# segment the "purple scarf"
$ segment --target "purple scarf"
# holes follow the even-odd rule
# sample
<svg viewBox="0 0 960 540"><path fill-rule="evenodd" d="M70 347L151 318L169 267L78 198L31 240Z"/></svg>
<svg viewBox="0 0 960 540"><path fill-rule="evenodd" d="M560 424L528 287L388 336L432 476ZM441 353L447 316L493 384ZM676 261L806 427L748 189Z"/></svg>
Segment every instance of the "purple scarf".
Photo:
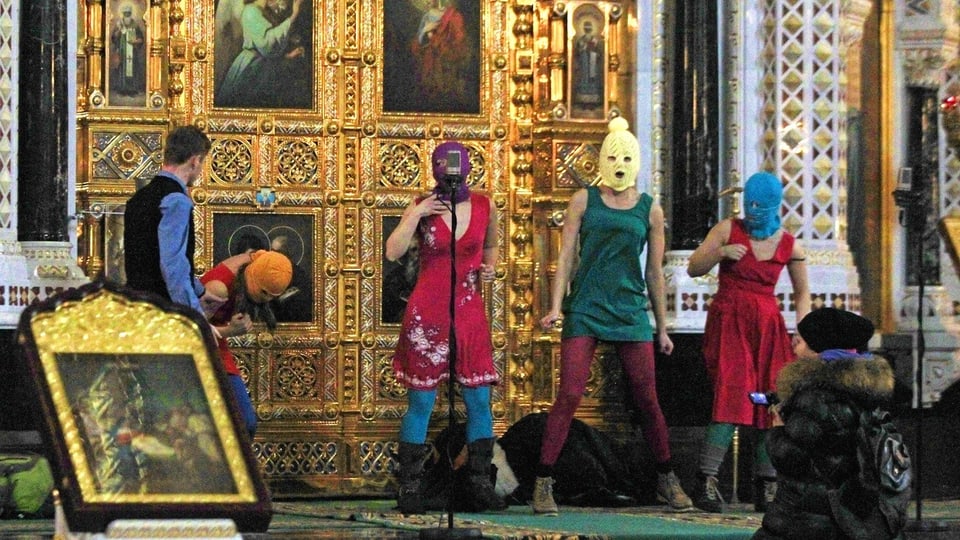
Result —
<svg viewBox="0 0 960 540"><path fill-rule="evenodd" d="M869 359L872 359L872 355L868 354L862 354L853 349L830 349L820 352L820 359L825 362L830 362L838 360Z"/></svg>

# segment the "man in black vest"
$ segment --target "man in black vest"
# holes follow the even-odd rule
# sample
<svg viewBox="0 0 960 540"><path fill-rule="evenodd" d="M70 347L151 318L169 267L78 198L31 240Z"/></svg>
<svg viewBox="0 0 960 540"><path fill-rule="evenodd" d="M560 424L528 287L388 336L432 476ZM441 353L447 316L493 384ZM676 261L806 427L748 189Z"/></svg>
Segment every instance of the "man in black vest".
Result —
<svg viewBox="0 0 960 540"><path fill-rule="evenodd" d="M138 190L126 203L124 217L125 270L128 286L135 289L152 292L204 314L204 307L222 304L223 300L208 294L196 275L194 264L195 238L193 215L193 203L187 192L202 172L203 162L211 147L210 139L199 129L193 126L182 126L173 130L166 139L162 169L150 183Z"/></svg>

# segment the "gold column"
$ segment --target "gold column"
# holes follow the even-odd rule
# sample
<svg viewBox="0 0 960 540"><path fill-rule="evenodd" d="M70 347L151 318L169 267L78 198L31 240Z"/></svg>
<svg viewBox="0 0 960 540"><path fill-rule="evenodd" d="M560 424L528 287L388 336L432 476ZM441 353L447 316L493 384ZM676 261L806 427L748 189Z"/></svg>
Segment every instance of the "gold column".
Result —
<svg viewBox="0 0 960 540"><path fill-rule="evenodd" d="M86 45L87 65L86 95L98 94L102 92L104 47L103 8L103 0L88 0L87 5L87 16L86 23L87 41Z"/></svg>

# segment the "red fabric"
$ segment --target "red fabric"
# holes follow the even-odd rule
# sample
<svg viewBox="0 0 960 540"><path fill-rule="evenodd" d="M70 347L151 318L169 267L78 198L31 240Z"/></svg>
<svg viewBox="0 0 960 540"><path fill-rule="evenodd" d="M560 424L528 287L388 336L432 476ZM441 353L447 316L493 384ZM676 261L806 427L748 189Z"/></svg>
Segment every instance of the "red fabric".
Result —
<svg viewBox="0 0 960 540"><path fill-rule="evenodd" d="M421 43L416 37L411 44L412 55L419 60L417 76L423 98L431 101L441 99L449 93L460 90L459 79L469 53L465 23L462 15L454 6L447 6L434 31L427 36L427 40Z"/></svg>
<svg viewBox="0 0 960 540"><path fill-rule="evenodd" d="M767 408L753 405L748 398L749 392L774 390L777 375L782 367L794 359L791 343L774 289L784 267L789 263L795 240L793 236L784 232L774 255L770 260L758 261L750 247L749 237L742 220L733 220L729 242L747 245L748 251L740 261L725 259L720 263L718 292L712 298L705 327L703 348L707 371L714 385L714 398L712 416L715 422L750 425L763 429L770 428L770 416Z"/></svg>
<svg viewBox="0 0 960 540"><path fill-rule="evenodd" d="M596 338L588 336L575 336L561 340L561 354L560 383L556 399L549 412L541 444L540 463L549 466L555 465L567 440L572 421L586 388L590 374L590 368L598 342ZM641 429L657 463L667 463L671 459L668 428L657 398L655 375L655 359L652 341L638 342L613 342L629 381L631 394L637 407L641 412Z"/></svg>
<svg viewBox="0 0 960 540"><path fill-rule="evenodd" d="M417 232L420 245L419 275L405 312L393 364L396 378L409 387L422 390L436 388L439 382L449 378L448 358L449 344L450 254L451 230L439 214L421 219ZM487 227L490 219L489 198L479 194L471 194L471 218L463 237L456 240L456 267L457 285L455 304L457 350L456 363L456 379L465 386L472 387L499 382L499 377L493 364L491 337L481 292L479 273Z"/></svg>
<svg viewBox="0 0 960 540"><path fill-rule="evenodd" d="M233 286L236 276L227 266L221 263L204 274L199 280L204 284L213 281L220 281L225 284L230 296L226 303L219 308L209 320L214 326L223 326L228 324L234 313L235 305ZM240 371L230 350L226 338L217 339L220 356L227 373L233 375L241 375Z"/></svg>

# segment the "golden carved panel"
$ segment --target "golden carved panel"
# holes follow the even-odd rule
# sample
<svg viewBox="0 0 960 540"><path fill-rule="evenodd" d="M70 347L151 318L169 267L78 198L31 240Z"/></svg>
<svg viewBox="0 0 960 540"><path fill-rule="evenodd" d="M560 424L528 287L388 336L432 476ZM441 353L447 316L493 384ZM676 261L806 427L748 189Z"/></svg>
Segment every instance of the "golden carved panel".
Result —
<svg viewBox="0 0 960 540"><path fill-rule="evenodd" d="M596 182L596 155L610 115L633 115L633 75L626 61L635 41L629 29L637 23L632 2L457 0L466 41L459 59L439 64L414 42L430 38L418 30L442 3L422 0L310 0L291 23L287 46L272 60L243 54L236 41L242 31L227 9L260 9L238 0L176 0L147 8L151 38L146 101L142 107L114 107L104 80L105 51L90 50L84 56L86 84L100 99L82 106L79 136L92 149L79 163L80 205L121 204L134 191L136 178L148 178L159 168L163 135L173 125L191 123L206 129L213 142L205 173L191 193L196 204L197 268L203 272L229 252L230 234L249 224L272 243L288 227L300 236L311 297L307 307L272 333L259 325L253 334L230 340L261 422L254 448L269 482L289 490L293 484L322 493L382 494L390 491L395 438L406 404L406 391L392 376L391 361L400 326L389 273L404 270L383 257L383 242L413 199L433 188L430 152L445 139L460 139L470 150L469 186L492 195L499 216L497 278L483 287L501 384L492 391L495 429L499 434L519 416L550 404L558 366L558 335L537 328L559 242L559 215L573 189ZM94 19L104 12L93 4L83 15L89 37L105 35ZM90 241L84 259L101 265L103 243ZM440 398L432 428L441 429L446 406ZM102 222L87 219L86 231L102 236ZM291 11L265 13L268 22L292 17ZM589 398L584 405L588 419L599 400Z"/></svg>

